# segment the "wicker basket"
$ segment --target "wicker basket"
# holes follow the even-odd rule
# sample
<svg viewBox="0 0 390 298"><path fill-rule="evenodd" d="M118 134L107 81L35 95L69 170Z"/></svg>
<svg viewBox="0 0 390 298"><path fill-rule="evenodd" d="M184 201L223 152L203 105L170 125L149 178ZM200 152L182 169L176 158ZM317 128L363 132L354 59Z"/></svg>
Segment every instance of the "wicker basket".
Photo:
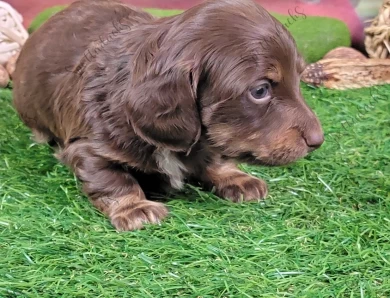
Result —
<svg viewBox="0 0 390 298"><path fill-rule="evenodd" d="M3 1L0 1L0 65L5 66L9 59L17 53L25 42L28 37L28 33L22 25L23 19L21 15L7 3Z"/></svg>
<svg viewBox="0 0 390 298"><path fill-rule="evenodd" d="M385 0L380 10L378 15L372 22L370 26L365 29L365 44L366 50L369 56L373 58L385 59L390 57L390 1Z"/></svg>

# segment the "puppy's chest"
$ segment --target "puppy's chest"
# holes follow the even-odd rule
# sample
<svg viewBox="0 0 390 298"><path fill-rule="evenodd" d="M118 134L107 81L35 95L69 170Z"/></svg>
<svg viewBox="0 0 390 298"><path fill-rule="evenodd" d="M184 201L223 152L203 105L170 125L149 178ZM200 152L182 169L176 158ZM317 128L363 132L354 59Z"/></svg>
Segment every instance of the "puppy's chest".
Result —
<svg viewBox="0 0 390 298"><path fill-rule="evenodd" d="M184 180L188 174L189 170L175 153L169 150L165 149L158 149L154 154L154 158L156 162L158 168L161 173L166 175L169 179L171 187L175 189L181 189L184 184Z"/></svg>

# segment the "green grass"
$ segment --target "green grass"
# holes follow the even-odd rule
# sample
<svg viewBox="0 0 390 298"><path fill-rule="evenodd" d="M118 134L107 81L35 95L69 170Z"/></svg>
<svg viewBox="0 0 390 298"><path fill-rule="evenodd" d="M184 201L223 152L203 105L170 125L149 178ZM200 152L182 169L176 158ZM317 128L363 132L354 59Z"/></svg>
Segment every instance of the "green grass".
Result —
<svg viewBox="0 0 390 298"><path fill-rule="evenodd" d="M119 233L112 228L108 220L97 212L79 191L80 184L66 168L55 161L48 147L31 143L29 131L21 124L11 106L11 94L9 90L0 91L0 297L249 297L390 297L390 101L386 94L390 94L390 86L345 92L314 89L304 86L303 91L306 99L320 117L328 139L320 150L290 166L281 168L266 168L243 166L245 170L268 181L271 195L265 203L235 204L219 199L212 194L190 187L167 203L172 214L159 226L148 226L142 231Z"/></svg>

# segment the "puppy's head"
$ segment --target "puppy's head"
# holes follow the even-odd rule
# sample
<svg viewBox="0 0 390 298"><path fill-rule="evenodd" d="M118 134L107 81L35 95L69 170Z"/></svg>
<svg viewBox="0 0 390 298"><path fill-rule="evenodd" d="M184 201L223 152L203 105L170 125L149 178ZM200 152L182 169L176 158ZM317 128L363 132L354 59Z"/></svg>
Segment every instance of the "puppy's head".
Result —
<svg viewBox="0 0 390 298"><path fill-rule="evenodd" d="M211 147L226 157L252 163L271 165L280 165L292 162L321 146L323 139L323 133L319 120L305 102L300 91L300 75L304 68L304 63L296 48L295 42L286 29L260 6L251 1L222 0L207 2L159 25L161 29L150 35L145 47L141 47L137 55L137 62L134 69L134 80L137 99L130 103L131 113L129 117L137 133L155 146L164 146L177 151L187 151L197 142L201 134L205 136ZM153 50L150 45L154 39Z"/></svg>

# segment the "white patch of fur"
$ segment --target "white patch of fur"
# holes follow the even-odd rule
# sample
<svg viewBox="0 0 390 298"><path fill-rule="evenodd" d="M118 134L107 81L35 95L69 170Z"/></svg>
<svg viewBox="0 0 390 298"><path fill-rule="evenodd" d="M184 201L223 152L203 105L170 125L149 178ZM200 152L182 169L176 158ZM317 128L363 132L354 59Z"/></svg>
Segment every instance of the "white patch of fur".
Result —
<svg viewBox="0 0 390 298"><path fill-rule="evenodd" d="M48 136L42 132L39 131L35 129L32 129L33 136L32 139L37 143L47 143L49 140L49 136Z"/></svg>
<svg viewBox="0 0 390 298"><path fill-rule="evenodd" d="M155 153L155 158L158 166L161 171L169 177L171 186L176 189L181 189L183 186L184 182L183 182L185 174L187 170L184 165L172 152L167 149L162 149Z"/></svg>

